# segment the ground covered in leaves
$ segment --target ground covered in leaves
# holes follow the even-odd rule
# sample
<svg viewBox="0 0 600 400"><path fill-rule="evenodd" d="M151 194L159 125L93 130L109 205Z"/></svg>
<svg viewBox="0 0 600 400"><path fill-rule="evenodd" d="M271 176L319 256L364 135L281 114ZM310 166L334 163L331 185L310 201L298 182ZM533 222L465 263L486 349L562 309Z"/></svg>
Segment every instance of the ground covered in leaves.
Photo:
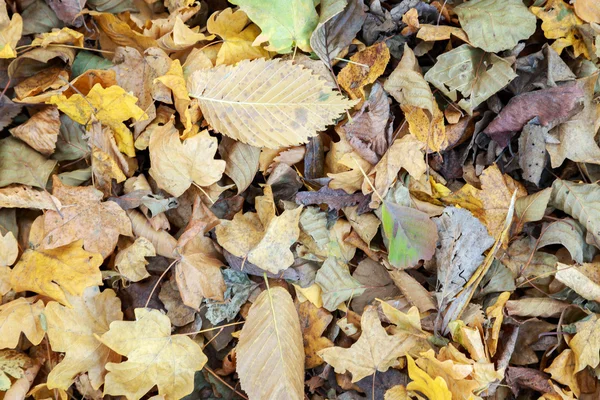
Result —
<svg viewBox="0 0 600 400"><path fill-rule="evenodd" d="M407 400L494 399L600 399L600 186L599 105L600 2L593 0L315 0L0 0L0 399L178 399Z"/></svg>

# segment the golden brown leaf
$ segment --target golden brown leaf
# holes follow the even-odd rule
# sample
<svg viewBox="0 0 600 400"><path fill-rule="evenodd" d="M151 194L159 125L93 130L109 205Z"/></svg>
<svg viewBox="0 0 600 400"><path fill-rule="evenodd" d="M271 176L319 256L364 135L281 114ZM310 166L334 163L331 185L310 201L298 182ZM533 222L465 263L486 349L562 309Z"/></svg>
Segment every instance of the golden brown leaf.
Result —
<svg viewBox="0 0 600 400"><path fill-rule="evenodd" d="M35 114L23 124L10 130L12 135L22 140L39 152L47 156L53 153L55 149L60 126L59 114L56 107L46 107Z"/></svg>
<svg viewBox="0 0 600 400"><path fill-rule="evenodd" d="M378 77L382 75L390 59L390 52L385 42L380 42L369 47L357 53L349 59L354 62L345 66L338 75L338 81L340 85L349 95L353 99L365 99L364 87L369 84L373 83Z"/></svg>
<svg viewBox="0 0 600 400"><path fill-rule="evenodd" d="M156 254L154 246L148 239L142 236L136 239L135 242L126 248L119 251L115 259L115 266L121 275L133 282L137 282L145 278L150 276L146 269L148 262L145 257L155 256Z"/></svg>
<svg viewBox="0 0 600 400"><path fill-rule="evenodd" d="M319 356L317 352L325 348L333 347L334 345L332 341L322 335L333 318L329 312L322 308L318 308L309 301L304 301L298 305L298 311L303 338L305 358L305 369L314 368L322 364L323 360Z"/></svg>

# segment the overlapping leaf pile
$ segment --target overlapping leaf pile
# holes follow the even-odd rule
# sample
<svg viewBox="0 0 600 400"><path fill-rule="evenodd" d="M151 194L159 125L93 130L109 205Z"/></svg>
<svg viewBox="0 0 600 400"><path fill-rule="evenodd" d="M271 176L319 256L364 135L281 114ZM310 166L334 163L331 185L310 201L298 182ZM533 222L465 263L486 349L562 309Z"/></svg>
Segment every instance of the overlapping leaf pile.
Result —
<svg viewBox="0 0 600 400"><path fill-rule="evenodd" d="M306 399L545 399L600 399L600 185L599 108L600 2L593 0L318 0L106 0L0 0L0 306L0 399Z"/></svg>

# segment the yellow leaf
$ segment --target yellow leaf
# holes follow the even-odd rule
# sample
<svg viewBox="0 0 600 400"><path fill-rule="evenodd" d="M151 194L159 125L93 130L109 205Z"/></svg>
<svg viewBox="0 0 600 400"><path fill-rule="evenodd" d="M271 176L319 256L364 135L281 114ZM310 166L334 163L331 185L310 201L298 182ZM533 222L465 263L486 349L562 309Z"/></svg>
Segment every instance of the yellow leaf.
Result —
<svg viewBox="0 0 600 400"><path fill-rule="evenodd" d="M209 35L207 36L198 32L198 27L190 29L179 16L177 16L173 27L173 31L157 40L160 47L167 51L177 51L184 50L192 46L201 41L206 41L214 39L215 35Z"/></svg>
<svg viewBox="0 0 600 400"><path fill-rule="evenodd" d="M595 369L600 363L600 319L597 314L593 314L582 321L575 323L577 331L569 343L569 347L572 349L575 356L575 365L574 374L589 366Z"/></svg>
<svg viewBox="0 0 600 400"><path fill-rule="evenodd" d="M47 385L50 390L55 388L66 390L73 384L77 376L84 373L88 374L92 388L97 389L104 383L105 369L106 362L119 362L121 357L102 344L95 335L101 335L108 331L110 323L117 320L122 320L121 302L114 291L110 289L100 292L98 287L90 287L85 290L82 296L67 296L72 308L66 307L56 302L50 302L47 306L45 312L48 330L48 337L53 351L66 353L64 357L50 372L47 379Z"/></svg>
<svg viewBox="0 0 600 400"><path fill-rule="evenodd" d="M347 171L336 173L329 173L328 177L332 179L329 183L329 188L334 189L342 189L351 195L353 193L362 188L365 174L368 173L372 166L369 162L360 157L357 152L354 151L344 154L337 162L348 169Z"/></svg>
<svg viewBox="0 0 600 400"><path fill-rule="evenodd" d="M0 59L13 58L17 57L16 46L21 37L23 26L22 16L17 13L13 13L12 18L9 20L5 0L0 0Z"/></svg>
<svg viewBox="0 0 600 400"><path fill-rule="evenodd" d="M155 79L155 82L159 82L163 84L171 90L173 94L175 105L181 121L185 128L183 136L186 137L193 135L197 131L198 127L194 127L194 122L192 116L192 111L190 108L191 102L183 73L183 69L179 60L175 59L171 64L166 74Z"/></svg>
<svg viewBox="0 0 600 400"><path fill-rule="evenodd" d="M75 94L67 99L64 95L54 96L47 103L57 105L60 111L66 114L75 121L84 125L91 125L93 115L99 121L113 130L119 149L128 156L135 157L135 152L132 133L123 122L131 118L139 121L148 117L136 104L137 98L124 91L121 87L114 85L104 89L100 84L96 84L85 97Z"/></svg>
<svg viewBox="0 0 600 400"><path fill-rule="evenodd" d="M201 347L189 337L184 335L171 335L171 324L169 318L158 310L137 308L135 312L136 321L113 321L108 332L99 337L100 341L114 351L126 357L127 361L119 363L106 363L106 369L110 372L105 376L104 395L126 396L128 400L138 400L156 385L160 395L164 395L168 399L179 399L191 393L194 387L194 372L202 369L207 362L207 358L202 351Z"/></svg>
<svg viewBox="0 0 600 400"><path fill-rule="evenodd" d="M213 137L205 130L181 142L178 130L173 125L172 118L167 124L154 131L150 139L149 148L151 163L150 175L154 178L160 188L177 197L181 196L193 183L199 186L208 186L218 181L221 177L226 166L225 161L214 159L217 148L217 139Z"/></svg>
<svg viewBox="0 0 600 400"><path fill-rule="evenodd" d="M70 305L66 295L81 295L88 286L102 285L102 275L99 268L103 260L101 255L92 253L82 249L83 240L79 240L67 245L48 250L25 250L19 261L15 266L11 275L11 284L14 290L18 292L27 290L48 296L65 305Z"/></svg>
<svg viewBox="0 0 600 400"><path fill-rule="evenodd" d="M27 338L33 345L37 345L43 340L45 333L42 323L41 316L44 310L44 303L39 299L36 303L34 298L24 298L22 297L0 306L0 349L9 348L16 348L19 342L21 333L25 334Z"/></svg>
<svg viewBox="0 0 600 400"><path fill-rule="evenodd" d="M156 256L154 245L149 240L144 237L138 237L133 244L122 250L118 253L115 259L115 266L121 275L133 282L137 282L145 278L150 276L146 269L148 262L144 257Z"/></svg>
<svg viewBox="0 0 600 400"><path fill-rule="evenodd" d="M421 142L426 144L426 149L428 153L435 152L439 152L445 150L448 146L448 140L446 136L446 132L444 122L444 114L440 110L435 100L433 103L433 114L428 113L423 109L408 105L401 107L408 123L410 133L416 137Z"/></svg>
<svg viewBox="0 0 600 400"><path fill-rule="evenodd" d="M207 22L207 29L210 33L215 34L222 38L224 42L219 49L217 56L216 65L226 64L227 65L233 65L244 59L271 58L271 54L261 46L253 46L254 41L261 31L255 24L250 22L245 12L239 9L234 12L231 8L227 8L219 12L213 13Z"/></svg>
<svg viewBox="0 0 600 400"><path fill-rule="evenodd" d="M10 377L18 379L24 376L24 370L32 366L33 363L30 357L23 353L13 350L0 350L0 391L6 391L11 388L12 383Z"/></svg>
<svg viewBox="0 0 600 400"><path fill-rule="evenodd" d="M297 241L300 233L299 222L302 206L292 210L285 210L280 216L276 216L272 191L270 186L264 186L264 195L256 198L256 205L257 213L237 213L232 220L221 220L221 224L216 227L217 242L228 251L238 257L244 257L250 262L267 271L276 274L290 266L295 259L289 247Z"/></svg>
<svg viewBox="0 0 600 400"><path fill-rule="evenodd" d="M582 54L589 59L589 53L581 34L578 31L578 26L583 25L583 21L574 13L573 7L567 4L562 0L549 0L544 7L530 7L531 12L543 21L541 26L547 39L558 39L550 46L560 55L565 47L572 46L576 57Z"/></svg>
<svg viewBox="0 0 600 400"><path fill-rule="evenodd" d="M470 44L467 36L464 30L460 28L447 25L437 25L421 24L419 30L416 37L425 41L435 41L448 40L452 36L456 37L465 42Z"/></svg>
<svg viewBox="0 0 600 400"><path fill-rule="evenodd" d="M119 235L132 236L131 223L124 210L113 201L101 202L102 193L91 186L81 187L74 187L63 184L55 174L53 178L53 194L64 206L61 211L49 210L44 214L44 235L41 246L46 249L51 249L67 245L77 240L83 240L84 249L94 253L100 253L103 258L107 257L115 248Z"/></svg>
<svg viewBox="0 0 600 400"><path fill-rule="evenodd" d="M456 320L449 323L450 332L453 340L463 346L469 353L470 357L476 361L487 361L487 357L483 341L481 334L477 328L466 326L462 320Z"/></svg>
<svg viewBox="0 0 600 400"><path fill-rule="evenodd" d="M322 291L320 286L314 283L306 288L302 288L301 286L294 284L293 285L297 293L298 297L301 302L308 301L318 308L323 307L323 301L321 295ZM304 297L304 300L300 300L301 297Z"/></svg>
<svg viewBox="0 0 600 400"><path fill-rule="evenodd" d="M109 13L101 13L92 11L88 13L93 16L95 22L103 33L118 46L127 47L132 47L142 53L147 49L158 46L156 40L133 30L126 22L122 20L116 15Z"/></svg>
<svg viewBox="0 0 600 400"><path fill-rule="evenodd" d="M469 378L473 371L473 365L458 363L453 360L439 360L432 349L426 352L422 353L420 358L415 362L427 375L436 379L442 379L446 384L448 389L452 394L452 398L461 399L477 398L473 392L477 390L480 386L478 382ZM410 383L407 389L411 390ZM438 397L429 397L436 399Z"/></svg>
<svg viewBox="0 0 600 400"><path fill-rule="evenodd" d="M60 29L53 29L52 32L43 33L39 35L32 41L31 46L37 46L46 47L51 44L66 44L71 45L77 47L83 48L84 44L84 35L81 33L66 27Z"/></svg>
<svg viewBox="0 0 600 400"><path fill-rule="evenodd" d="M575 368L576 362L574 352L569 349L564 349L554 360L551 365L543 371L551 375L552 379L562 384L568 386L579 398L580 392L580 388L575 373Z"/></svg>
<svg viewBox="0 0 600 400"><path fill-rule="evenodd" d="M291 297L287 291L280 287L268 288L260 294L250 309L244 325L241 332L237 349L237 370L242 388L247 394L250 400L277 399L302 400L304 396L304 360L303 341L298 316Z"/></svg>
<svg viewBox="0 0 600 400"><path fill-rule="evenodd" d="M6 266L0 266L0 296L3 296L8 293L11 289L10 282L11 268L10 268Z"/></svg>
<svg viewBox="0 0 600 400"><path fill-rule="evenodd" d="M415 342L402 336L388 335L380 322L376 308L369 307L364 310L361 320L362 333L358 340L349 348L336 347L324 349L317 353L324 361L334 367L336 373L344 374L348 370L352 375L352 382L356 382L375 373L376 371L385 372L391 367L399 365L398 358L407 354Z"/></svg>
<svg viewBox="0 0 600 400"><path fill-rule="evenodd" d="M305 368L308 369L314 368L324 363L322 358L317 354L320 350L334 346L333 342L322 335L334 317L326 310L315 306L309 302L304 302L298 305L298 312L303 336L305 360Z"/></svg>
<svg viewBox="0 0 600 400"><path fill-rule="evenodd" d="M349 95L353 99L365 99L364 87L369 84L373 83L377 78L383 74L390 58L390 52L385 42L380 42L365 49L353 55L350 59L354 63L350 63L343 68L338 75L338 81L340 85Z"/></svg>
<svg viewBox="0 0 600 400"><path fill-rule="evenodd" d="M401 385L396 385L387 390L384 395L384 400L407 400L409 399L407 391L405 386Z"/></svg>
<svg viewBox="0 0 600 400"><path fill-rule="evenodd" d="M69 395L66 390L60 389L49 389L46 383L41 383L32 388L27 394L27 396L32 396L34 400L69 400Z"/></svg>
<svg viewBox="0 0 600 400"><path fill-rule="evenodd" d="M407 355L408 370L409 376L412 380L407 386L406 389L420 392L427 396L429 399L442 400L452 400L452 394L449 390L446 383L443 378L437 377L434 379L416 365L414 359L409 355Z"/></svg>
<svg viewBox="0 0 600 400"><path fill-rule="evenodd" d="M494 304L486 309L486 314L489 320L494 319L491 335L487 341L489 351L492 358L496 353L500 331L502 324L504 315L503 310L506 303L510 297L511 293L509 292L502 292Z"/></svg>

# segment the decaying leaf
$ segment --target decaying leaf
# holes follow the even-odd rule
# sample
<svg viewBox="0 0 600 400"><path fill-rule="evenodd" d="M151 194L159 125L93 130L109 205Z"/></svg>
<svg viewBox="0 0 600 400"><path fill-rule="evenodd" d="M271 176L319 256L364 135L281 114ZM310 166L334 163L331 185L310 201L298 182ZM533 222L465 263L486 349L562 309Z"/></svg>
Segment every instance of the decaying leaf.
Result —
<svg viewBox="0 0 600 400"><path fill-rule="evenodd" d="M362 294L365 289L361 283L351 276L347 266L339 260L334 257L329 257L323 264L317 273L315 280L322 290L323 307L329 311L333 311L342 303L354 297Z"/></svg>
<svg viewBox="0 0 600 400"><path fill-rule="evenodd" d="M115 260L115 265L121 275L133 282L137 282L151 275L145 270L148 263L144 257L156 256L154 245L149 240L144 237L140 237L132 244L118 253Z"/></svg>
<svg viewBox="0 0 600 400"><path fill-rule="evenodd" d="M10 389L12 385L11 378L18 379L23 378L25 370L33 365L33 360L25 354L15 350L0 350L0 391L6 391Z"/></svg>

